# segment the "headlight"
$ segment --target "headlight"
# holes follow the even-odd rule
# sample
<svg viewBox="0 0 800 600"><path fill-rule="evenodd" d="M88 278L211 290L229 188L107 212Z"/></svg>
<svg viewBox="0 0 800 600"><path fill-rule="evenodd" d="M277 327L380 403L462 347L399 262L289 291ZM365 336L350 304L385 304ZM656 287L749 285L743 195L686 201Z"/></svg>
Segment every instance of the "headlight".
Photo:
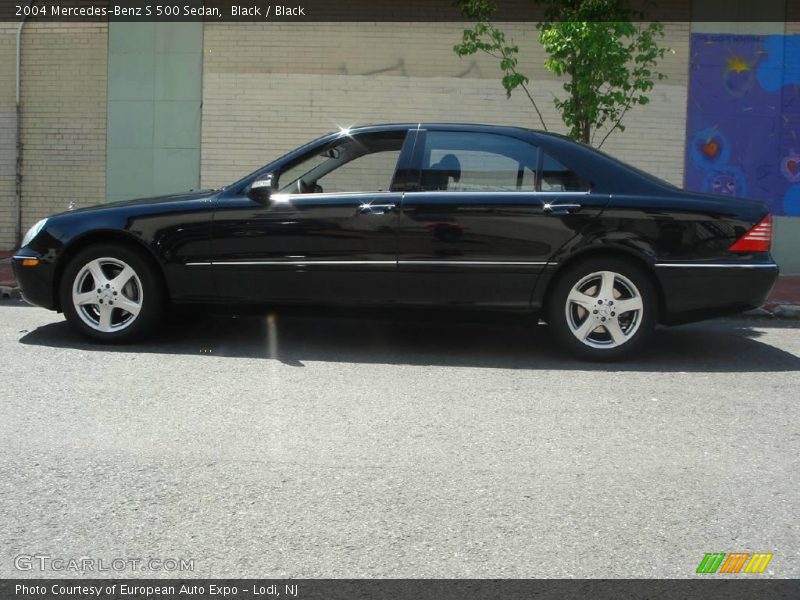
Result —
<svg viewBox="0 0 800 600"><path fill-rule="evenodd" d="M46 218L39 221L29 229L22 240L21 247L27 246L41 231L45 226L47 222L47 218Z"/></svg>

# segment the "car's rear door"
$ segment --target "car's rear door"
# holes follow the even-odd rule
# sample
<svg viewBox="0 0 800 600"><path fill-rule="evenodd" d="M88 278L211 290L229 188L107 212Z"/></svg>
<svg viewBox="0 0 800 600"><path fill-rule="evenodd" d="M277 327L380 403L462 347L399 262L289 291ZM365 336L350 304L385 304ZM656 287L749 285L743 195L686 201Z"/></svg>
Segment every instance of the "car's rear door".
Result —
<svg viewBox="0 0 800 600"><path fill-rule="evenodd" d="M358 304L381 304L396 301L396 232L401 194L390 189L408 131L393 130L352 136L344 135L338 142L319 147L275 173L279 190L267 203L261 204L243 195L223 201L215 213L215 275L220 294L237 301L266 302Z"/></svg>
<svg viewBox="0 0 800 600"><path fill-rule="evenodd" d="M603 208L609 197L590 193L590 183L523 136L517 136L504 129L502 133L454 127L419 131L413 158L417 173L417 184L410 186L404 195L398 230L398 292L400 302L414 304L478 305L502 308L527 308L530 304L531 294L537 278L547 266L551 256Z"/></svg>

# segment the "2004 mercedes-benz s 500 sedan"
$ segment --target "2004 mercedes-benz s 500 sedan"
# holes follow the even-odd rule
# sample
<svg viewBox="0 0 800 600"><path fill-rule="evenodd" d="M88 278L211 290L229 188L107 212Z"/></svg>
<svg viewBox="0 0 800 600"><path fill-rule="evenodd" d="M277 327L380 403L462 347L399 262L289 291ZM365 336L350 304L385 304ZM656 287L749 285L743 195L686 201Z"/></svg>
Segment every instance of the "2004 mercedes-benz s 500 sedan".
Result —
<svg viewBox="0 0 800 600"><path fill-rule="evenodd" d="M530 311L546 320L558 340L574 352L588 358L615 358L639 348L657 324L676 324L759 307L774 284L778 270L770 255L771 218L763 202L686 192L597 151L559 136L513 127L444 124L392 125L355 128L332 133L300 148L221 190L119 202L67 212L40 221L28 232L12 263L27 301L65 314L72 326L98 341L126 342L154 329L167 304L210 304L423 305Z"/></svg>

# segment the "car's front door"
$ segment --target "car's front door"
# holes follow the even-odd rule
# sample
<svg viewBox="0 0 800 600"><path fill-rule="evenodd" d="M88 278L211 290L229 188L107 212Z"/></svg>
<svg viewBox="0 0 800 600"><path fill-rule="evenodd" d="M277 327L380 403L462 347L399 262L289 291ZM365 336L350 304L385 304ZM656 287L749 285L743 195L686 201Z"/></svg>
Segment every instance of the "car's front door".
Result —
<svg viewBox="0 0 800 600"><path fill-rule="evenodd" d="M413 163L419 175L418 184L404 195L398 231L399 262L398 275L399 302L413 304L477 305L503 308L524 308L529 307L534 284L555 251L602 210L609 197L591 194L589 182L527 140L512 135L455 128L419 131L416 142Z"/></svg>
<svg viewBox="0 0 800 600"><path fill-rule="evenodd" d="M243 195L222 200L214 216L214 267L218 290L222 296L236 301L305 303L382 304L396 300L396 229L402 193L390 189L407 134L405 130L342 137L323 144L285 165L273 174L277 189L268 202L259 203Z"/></svg>

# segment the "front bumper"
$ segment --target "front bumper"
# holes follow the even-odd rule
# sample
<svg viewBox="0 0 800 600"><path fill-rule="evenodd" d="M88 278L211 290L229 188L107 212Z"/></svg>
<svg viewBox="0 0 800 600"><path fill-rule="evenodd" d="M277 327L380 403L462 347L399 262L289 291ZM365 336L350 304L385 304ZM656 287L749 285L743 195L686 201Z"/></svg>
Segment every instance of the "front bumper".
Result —
<svg viewBox="0 0 800 600"><path fill-rule="evenodd" d="M719 263L663 263L655 265L664 296L662 322L666 324L679 324L732 314L760 307L765 302L779 275L779 267L773 263L755 262L749 263L737 262Z"/></svg>
<svg viewBox="0 0 800 600"><path fill-rule="evenodd" d="M34 252L23 249L11 258L13 272L23 297L28 303L52 310L58 309L54 283L54 267L52 263L42 259L42 257ZM23 266L23 261L27 259L37 259L39 263L34 266Z"/></svg>

